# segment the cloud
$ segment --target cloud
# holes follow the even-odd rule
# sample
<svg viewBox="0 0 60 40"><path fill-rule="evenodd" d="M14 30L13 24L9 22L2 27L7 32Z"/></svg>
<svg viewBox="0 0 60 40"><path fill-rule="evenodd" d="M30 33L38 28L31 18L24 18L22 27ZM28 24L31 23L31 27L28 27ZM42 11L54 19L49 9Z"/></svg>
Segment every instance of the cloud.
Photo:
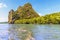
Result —
<svg viewBox="0 0 60 40"><path fill-rule="evenodd" d="M7 8L7 5L3 3L0 3L0 8Z"/></svg>

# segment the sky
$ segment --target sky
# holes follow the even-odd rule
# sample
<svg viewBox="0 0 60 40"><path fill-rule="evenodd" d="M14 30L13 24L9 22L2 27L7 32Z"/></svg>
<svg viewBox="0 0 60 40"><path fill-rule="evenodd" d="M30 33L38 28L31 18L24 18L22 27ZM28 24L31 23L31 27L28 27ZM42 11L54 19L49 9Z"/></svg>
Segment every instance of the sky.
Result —
<svg viewBox="0 0 60 40"><path fill-rule="evenodd" d="M30 3L35 11L40 15L44 15L56 12L60 12L60 0L0 0L0 22L3 22L8 21L8 16L9 12L11 9L15 10L19 7L17 6L22 6L27 3Z"/></svg>

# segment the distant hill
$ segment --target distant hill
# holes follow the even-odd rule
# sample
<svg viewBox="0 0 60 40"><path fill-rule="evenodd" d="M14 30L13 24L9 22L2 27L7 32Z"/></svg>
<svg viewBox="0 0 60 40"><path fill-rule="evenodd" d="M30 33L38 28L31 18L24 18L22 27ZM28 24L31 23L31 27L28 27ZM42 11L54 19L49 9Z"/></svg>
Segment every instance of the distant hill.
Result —
<svg viewBox="0 0 60 40"><path fill-rule="evenodd" d="M13 9L9 12L8 21L10 23L15 23L13 22L19 19L28 19L32 18L39 17L38 13L36 13L32 7L33 6L29 3L27 3L23 6L19 6L15 12Z"/></svg>
<svg viewBox="0 0 60 40"><path fill-rule="evenodd" d="M0 24L7 24L9 22L0 22Z"/></svg>

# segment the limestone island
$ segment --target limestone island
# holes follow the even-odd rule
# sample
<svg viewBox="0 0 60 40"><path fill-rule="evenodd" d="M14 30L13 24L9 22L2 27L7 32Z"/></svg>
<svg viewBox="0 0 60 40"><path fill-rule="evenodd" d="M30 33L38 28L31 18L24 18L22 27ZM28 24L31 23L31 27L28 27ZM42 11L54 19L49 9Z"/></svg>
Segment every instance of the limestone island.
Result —
<svg viewBox="0 0 60 40"><path fill-rule="evenodd" d="M60 12L53 13L42 16L41 16L35 11L30 3L27 3L23 6L19 6L15 12L12 8L9 12L8 19L8 23L11 24L60 24ZM44 11L43 10L43 12L44 12Z"/></svg>

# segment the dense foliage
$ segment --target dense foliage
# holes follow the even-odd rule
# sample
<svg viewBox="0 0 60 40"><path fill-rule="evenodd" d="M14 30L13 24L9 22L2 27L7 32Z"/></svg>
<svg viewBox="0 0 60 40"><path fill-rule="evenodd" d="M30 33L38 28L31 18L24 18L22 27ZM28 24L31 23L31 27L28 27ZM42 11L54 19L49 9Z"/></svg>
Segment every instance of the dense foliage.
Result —
<svg viewBox="0 0 60 40"><path fill-rule="evenodd" d="M28 19L24 19L16 20L15 23L20 24L60 24L60 12L56 13L54 13L47 15L35 18Z"/></svg>

